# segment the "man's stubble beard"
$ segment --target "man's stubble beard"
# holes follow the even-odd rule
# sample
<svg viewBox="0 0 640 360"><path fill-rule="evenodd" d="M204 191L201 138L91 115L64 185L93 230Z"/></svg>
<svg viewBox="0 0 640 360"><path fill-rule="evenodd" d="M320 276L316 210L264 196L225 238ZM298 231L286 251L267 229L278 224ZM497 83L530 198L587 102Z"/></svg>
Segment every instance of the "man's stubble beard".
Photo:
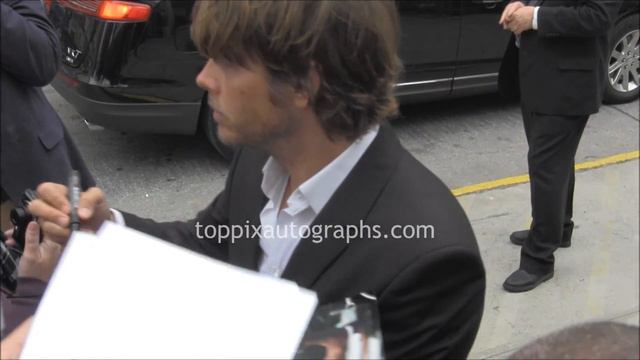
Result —
<svg viewBox="0 0 640 360"><path fill-rule="evenodd" d="M262 149L268 152L275 147L277 143L287 139L293 137L299 126L294 115L289 111L283 110L279 115L280 120L276 121L270 121L267 126L261 126L260 132L257 133L251 129L246 129L243 137L242 132L236 142L232 141L228 142L221 138L222 142L229 146L241 147L246 146ZM250 124L248 121L246 124Z"/></svg>

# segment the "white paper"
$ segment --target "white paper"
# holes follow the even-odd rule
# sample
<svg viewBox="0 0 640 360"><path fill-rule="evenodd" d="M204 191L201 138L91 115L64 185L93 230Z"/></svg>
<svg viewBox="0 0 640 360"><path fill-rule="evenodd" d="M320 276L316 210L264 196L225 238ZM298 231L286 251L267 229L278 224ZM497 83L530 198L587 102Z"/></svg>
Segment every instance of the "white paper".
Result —
<svg viewBox="0 0 640 360"><path fill-rule="evenodd" d="M293 357L317 303L314 292L299 288L295 283L265 276L220 262L127 228L108 222L96 236L83 233L74 234L39 306L21 358L288 358Z"/></svg>

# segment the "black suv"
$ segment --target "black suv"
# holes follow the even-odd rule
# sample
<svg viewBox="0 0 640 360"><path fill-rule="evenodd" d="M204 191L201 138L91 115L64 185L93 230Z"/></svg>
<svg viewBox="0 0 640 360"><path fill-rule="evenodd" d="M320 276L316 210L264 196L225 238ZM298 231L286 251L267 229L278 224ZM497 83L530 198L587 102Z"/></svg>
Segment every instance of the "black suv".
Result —
<svg viewBox="0 0 640 360"><path fill-rule="evenodd" d="M194 0L142 0L113 2L109 0L44 0L61 41L63 57L61 70L53 83L54 88L89 122L109 128L131 131L186 134L195 134L200 130L223 155L228 154L215 135L215 123L211 121L203 92L195 84L195 77L206 62L197 52L190 38L190 21ZM399 100L405 103L471 95L496 91L499 66L510 35L498 25L499 17L508 0L409 0L396 2L401 18L402 36L400 54L405 67L404 75L396 87ZM604 98L609 102L624 102L638 97L638 74L638 2L626 0L611 34L610 80Z"/></svg>

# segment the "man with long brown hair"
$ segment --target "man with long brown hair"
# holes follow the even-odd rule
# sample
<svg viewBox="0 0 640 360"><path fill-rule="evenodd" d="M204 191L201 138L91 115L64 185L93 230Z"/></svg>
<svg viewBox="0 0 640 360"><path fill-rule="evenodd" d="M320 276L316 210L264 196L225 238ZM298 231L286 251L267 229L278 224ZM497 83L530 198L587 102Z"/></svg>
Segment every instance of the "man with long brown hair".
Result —
<svg viewBox="0 0 640 360"><path fill-rule="evenodd" d="M101 190L94 187L81 195L79 214L84 229L94 231L109 218L187 248L267 275L285 278L316 292L321 303L341 301L364 291L377 297L386 357L451 358L466 357L476 335L483 310L485 275L475 238L464 212L445 185L402 147L390 127L384 124L398 110L393 90L401 66L398 56L398 18L393 2L359 1L207 1L199 3L194 13L192 38L207 62L195 81L206 93L222 142L239 146L224 189L210 205L189 222L159 223L110 209ZM44 233L63 244L68 237L69 207L64 186L47 183L38 188L40 199L31 203L30 210L39 217ZM256 231L238 233L206 232L231 226L245 229L256 226ZM305 231L279 231L297 228Z"/></svg>

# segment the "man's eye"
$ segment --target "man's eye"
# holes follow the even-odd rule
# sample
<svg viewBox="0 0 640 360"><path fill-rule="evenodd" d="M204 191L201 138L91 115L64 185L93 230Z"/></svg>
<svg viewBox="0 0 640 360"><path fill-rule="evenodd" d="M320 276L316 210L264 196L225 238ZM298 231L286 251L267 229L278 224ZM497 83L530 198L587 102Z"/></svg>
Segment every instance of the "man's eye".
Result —
<svg viewBox="0 0 640 360"><path fill-rule="evenodd" d="M214 59L214 63L215 61L218 65L228 67L232 66L233 64L231 61L225 58L217 58L219 59Z"/></svg>

